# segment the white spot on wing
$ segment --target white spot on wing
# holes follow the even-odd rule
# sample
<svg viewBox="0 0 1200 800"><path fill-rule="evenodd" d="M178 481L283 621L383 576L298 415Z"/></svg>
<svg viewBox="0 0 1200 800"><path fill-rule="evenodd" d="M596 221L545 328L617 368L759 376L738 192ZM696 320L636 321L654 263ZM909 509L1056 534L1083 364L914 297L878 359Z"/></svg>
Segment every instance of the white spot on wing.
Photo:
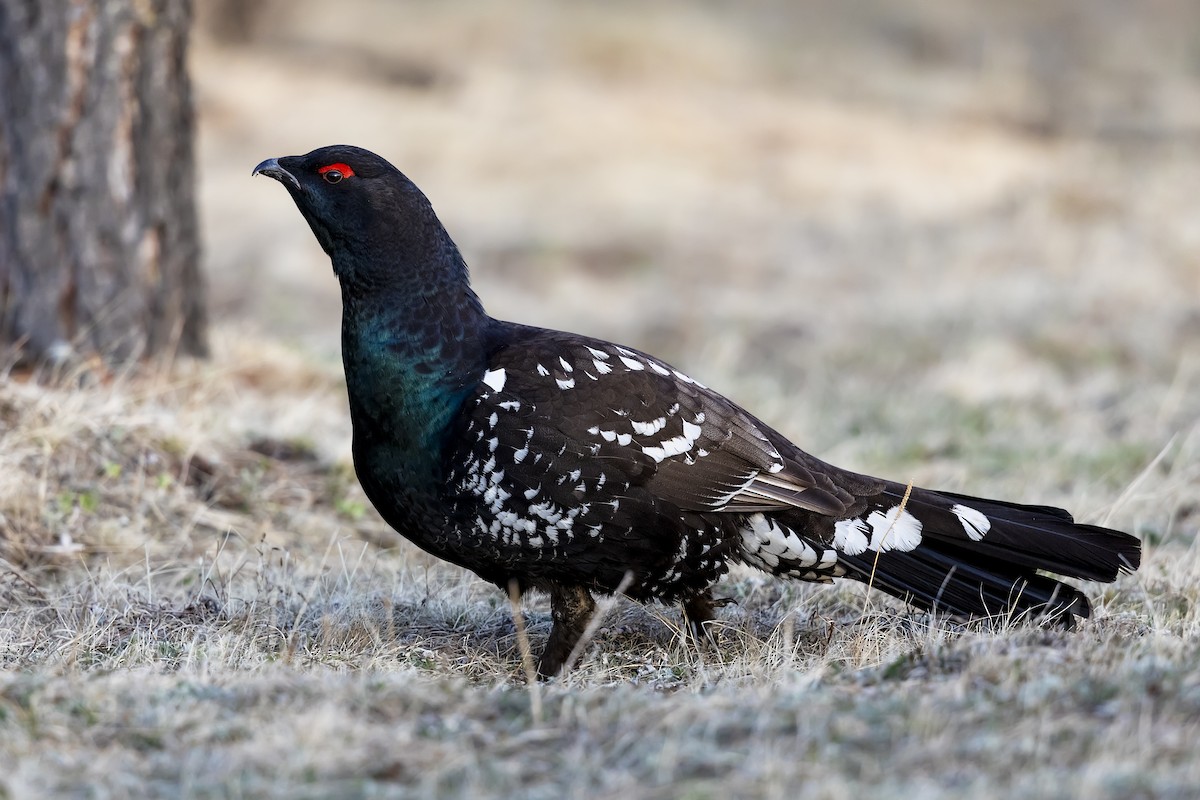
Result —
<svg viewBox="0 0 1200 800"><path fill-rule="evenodd" d="M987 534L991 527L991 523L988 517L976 509L960 504L956 504L950 509L958 518L964 530L969 538L974 541L980 541Z"/></svg>
<svg viewBox="0 0 1200 800"><path fill-rule="evenodd" d="M871 527L871 538L868 549L883 552L894 550L909 551L920 545L922 525L918 519L898 506L894 506L886 514L877 510L871 512L866 521Z"/></svg>
<svg viewBox="0 0 1200 800"><path fill-rule="evenodd" d="M496 392L502 391L506 382L506 371L502 368L486 371L483 376L482 381Z"/></svg>
<svg viewBox="0 0 1200 800"><path fill-rule="evenodd" d="M684 421L682 434L669 440L662 442L661 446L643 446L643 452L659 463L669 457L689 452L701 434L702 430L700 426Z"/></svg>
<svg viewBox="0 0 1200 800"><path fill-rule="evenodd" d="M677 370L672 370L675 377L685 383L693 384L701 388L707 388L704 384L685 374Z"/></svg>
<svg viewBox="0 0 1200 800"><path fill-rule="evenodd" d="M665 427L667 421L665 417L660 417L649 422L644 422L631 420L631 424L635 433L643 436L650 436Z"/></svg>
<svg viewBox="0 0 1200 800"><path fill-rule="evenodd" d="M571 389L575 387L575 382L574 378L565 379L560 379L556 378L556 383L559 388L563 390Z"/></svg>
<svg viewBox="0 0 1200 800"><path fill-rule="evenodd" d="M641 362L629 357L620 354L619 358L630 371L642 371L645 367Z"/></svg>
<svg viewBox="0 0 1200 800"><path fill-rule="evenodd" d="M867 550L869 545L867 525L860 519L839 520L835 525L835 534L833 542L833 547L847 555L857 555Z"/></svg>

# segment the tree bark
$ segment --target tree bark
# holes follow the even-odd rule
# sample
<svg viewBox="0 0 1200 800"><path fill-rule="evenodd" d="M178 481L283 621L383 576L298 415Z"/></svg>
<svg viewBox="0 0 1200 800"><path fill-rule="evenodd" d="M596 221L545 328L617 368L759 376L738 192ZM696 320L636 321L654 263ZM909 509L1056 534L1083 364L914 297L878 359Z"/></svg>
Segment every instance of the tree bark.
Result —
<svg viewBox="0 0 1200 800"><path fill-rule="evenodd" d="M194 195L193 108L186 58L192 7L190 0L0 0L0 336L25 359L60 361L99 355L111 362L178 352L199 355L206 353L206 321Z"/></svg>

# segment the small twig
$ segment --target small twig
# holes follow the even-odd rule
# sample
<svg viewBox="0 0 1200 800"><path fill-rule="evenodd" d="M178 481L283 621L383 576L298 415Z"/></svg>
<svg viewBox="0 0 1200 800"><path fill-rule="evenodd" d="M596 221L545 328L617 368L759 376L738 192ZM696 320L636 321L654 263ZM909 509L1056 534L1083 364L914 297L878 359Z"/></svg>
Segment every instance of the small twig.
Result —
<svg viewBox="0 0 1200 800"><path fill-rule="evenodd" d="M522 666L527 678L527 685L530 697L531 716L534 726L541 727L543 719L541 692L541 686L536 670L528 635L525 626L520 601L520 592L518 582L514 579L509 581L508 592L513 620L515 624L518 648L521 655Z"/></svg>
<svg viewBox="0 0 1200 800"><path fill-rule="evenodd" d="M633 571L627 570L615 591L610 595L601 599L583 632L564 663L561 674L566 676L573 666L602 624L604 619L620 597L633 581Z"/></svg>
<svg viewBox="0 0 1200 800"><path fill-rule="evenodd" d="M1159 452L1129 484L1111 505L1100 525L1107 527L1116 511L1127 502L1146 479L1159 465L1173 448L1179 436L1176 432L1167 442Z"/></svg>
<svg viewBox="0 0 1200 800"><path fill-rule="evenodd" d="M781 632L781 645L785 660L793 660L795 653L795 623L794 614L790 612L785 614L780 624Z"/></svg>
<svg viewBox="0 0 1200 800"><path fill-rule="evenodd" d="M913 487L912 480L907 485L902 499L888 527L879 541L875 554L869 579L867 583L868 591L864 598L864 602L860 616L865 617L870 598L870 590L873 586L879 559L884 549L884 544L904 511L910 498Z"/></svg>

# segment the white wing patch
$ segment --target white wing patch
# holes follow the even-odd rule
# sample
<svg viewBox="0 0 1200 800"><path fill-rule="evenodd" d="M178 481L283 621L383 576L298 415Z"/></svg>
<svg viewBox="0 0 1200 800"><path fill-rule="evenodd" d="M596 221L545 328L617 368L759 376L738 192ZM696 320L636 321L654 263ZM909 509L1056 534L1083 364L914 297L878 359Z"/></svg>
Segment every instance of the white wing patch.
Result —
<svg viewBox="0 0 1200 800"><path fill-rule="evenodd" d="M661 462L669 457L689 452L702 433L702 427L684 420L682 434L666 441L662 442L661 446L642 446L643 452L657 462Z"/></svg>
<svg viewBox="0 0 1200 800"><path fill-rule="evenodd" d="M975 509L961 504L956 504L950 509L958 518L967 536L973 541L981 541L991 528L991 523L987 516Z"/></svg>
<svg viewBox="0 0 1200 800"><path fill-rule="evenodd" d="M649 436L654 434L666 426L667 420L665 415L649 422L645 422L630 420L635 434L645 436Z"/></svg>
<svg viewBox="0 0 1200 800"><path fill-rule="evenodd" d="M871 537L868 548L874 551L885 552L889 550L911 551L921 543L922 524L917 518L899 506L894 506L885 513L876 510L871 512L866 521L871 527Z"/></svg>
<svg viewBox="0 0 1200 800"><path fill-rule="evenodd" d="M692 384L702 388L708 388L706 385L683 373L677 370L672 370L672 374L677 378L685 383Z"/></svg>
<svg viewBox="0 0 1200 800"><path fill-rule="evenodd" d="M847 555L859 555L867 550L870 543L868 537L868 527L863 520L855 518L838 521L835 525L835 534L833 544L834 548Z"/></svg>
<svg viewBox="0 0 1200 800"><path fill-rule="evenodd" d="M640 371L644 370L644 365L640 362L630 357L620 355L619 358L626 367L631 371Z"/></svg>
<svg viewBox="0 0 1200 800"><path fill-rule="evenodd" d="M507 377L505 369L501 368L499 369L486 371L483 376L482 381L492 389L497 392L503 391Z"/></svg>

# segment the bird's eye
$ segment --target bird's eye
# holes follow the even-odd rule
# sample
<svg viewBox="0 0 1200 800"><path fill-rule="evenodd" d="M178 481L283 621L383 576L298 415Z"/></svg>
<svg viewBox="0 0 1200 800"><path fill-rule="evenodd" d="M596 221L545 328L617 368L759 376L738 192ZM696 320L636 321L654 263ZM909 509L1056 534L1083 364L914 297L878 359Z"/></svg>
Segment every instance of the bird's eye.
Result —
<svg viewBox="0 0 1200 800"><path fill-rule="evenodd" d="M339 162L320 167L317 171L327 183L332 184L340 183L343 179L351 177L355 175L354 171L349 165Z"/></svg>

